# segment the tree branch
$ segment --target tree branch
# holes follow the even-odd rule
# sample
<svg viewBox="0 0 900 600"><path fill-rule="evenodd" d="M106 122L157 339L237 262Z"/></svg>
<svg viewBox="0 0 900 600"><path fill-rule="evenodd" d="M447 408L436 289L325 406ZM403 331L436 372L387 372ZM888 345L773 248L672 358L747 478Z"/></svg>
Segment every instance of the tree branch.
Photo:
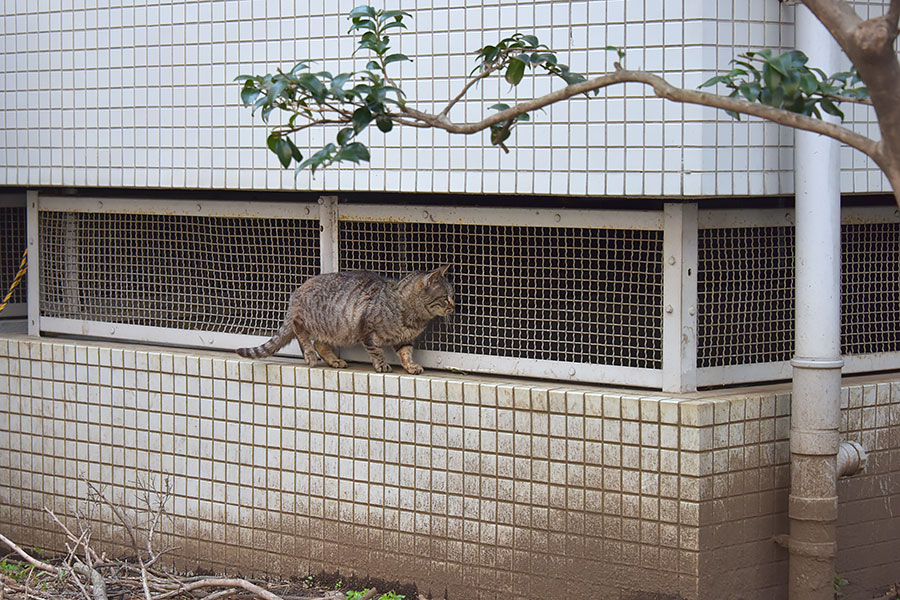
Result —
<svg viewBox="0 0 900 600"><path fill-rule="evenodd" d="M766 105L695 90L682 89L672 85L657 75L641 71L619 70L584 82L571 85L491 115L479 122L458 124L450 121L441 115L432 115L410 109L406 111L411 117L452 133L473 134L521 115L572 97L620 83L640 83L652 87L658 97L675 102L707 106L757 117L790 127L818 133L838 140L865 153L880 164L884 161L880 143L857 133L845 127Z"/></svg>
<svg viewBox="0 0 900 600"><path fill-rule="evenodd" d="M0 541L1 541L26 561L35 567L42 570L55 575L59 572L59 568L34 558L17 545L2 534L0 534Z"/></svg>
<svg viewBox="0 0 900 600"><path fill-rule="evenodd" d="M478 82L492 74L501 68L504 63L498 63L488 68L484 69L480 74L467 82L457 96L453 98L439 114L439 116L446 117L453 106L459 102L468 92L470 88Z"/></svg>
<svg viewBox="0 0 900 600"><path fill-rule="evenodd" d="M837 41L842 48L847 51L845 45L860 24L862 20L850 4L843 0L801 0L807 7L826 28Z"/></svg>

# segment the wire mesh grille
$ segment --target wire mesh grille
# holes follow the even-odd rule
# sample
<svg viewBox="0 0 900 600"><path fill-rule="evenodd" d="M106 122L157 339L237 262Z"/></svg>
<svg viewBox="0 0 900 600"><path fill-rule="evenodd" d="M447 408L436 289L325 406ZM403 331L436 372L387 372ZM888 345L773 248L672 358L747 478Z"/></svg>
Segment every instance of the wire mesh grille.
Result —
<svg viewBox="0 0 900 600"><path fill-rule="evenodd" d="M42 211L39 218L41 263L41 316L71 318L114 323L217 332L267 335L281 324L290 292L307 278L319 272L318 220L302 219L58 212Z"/></svg>
<svg viewBox="0 0 900 600"><path fill-rule="evenodd" d="M419 345L422 349L478 355L661 369L662 231L518 226L342 221L339 232L341 270L368 269L396 279L412 270L432 268L442 264L452 264L450 272L458 306L457 312L445 320L436 320Z"/></svg>
<svg viewBox="0 0 900 600"><path fill-rule="evenodd" d="M868 354L900 351L900 223L846 224L842 229L842 352L846 354Z"/></svg>
<svg viewBox="0 0 900 600"><path fill-rule="evenodd" d="M794 231L792 227L742 227L700 230L698 246L699 258L698 281L698 368L786 361L793 355L794 329ZM842 290L841 295L842 331L842 354L870 354L900 351L900 223L870 223L866 224L846 224L842 226Z"/></svg>
<svg viewBox="0 0 900 600"><path fill-rule="evenodd" d="M0 207L0 301L5 296L14 280L27 244L26 229L26 210L24 205L20 207ZM20 281L10 298L9 303L25 303L27 299L27 276ZM0 313L0 318L7 315Z"/></svg>
<svg viewBox="0 0 900 600"><path fill-rule="evenodd" d="M745 228L701 229L698 238L698 368L790 360L793 348L794 275L794 235L791 227L755 227Z"/></svg>

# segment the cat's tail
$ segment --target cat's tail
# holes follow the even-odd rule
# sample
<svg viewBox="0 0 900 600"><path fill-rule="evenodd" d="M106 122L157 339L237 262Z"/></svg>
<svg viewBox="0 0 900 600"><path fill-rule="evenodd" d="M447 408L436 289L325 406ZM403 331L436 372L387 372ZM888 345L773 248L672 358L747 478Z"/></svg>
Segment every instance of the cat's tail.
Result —
<svg viewBox="0 0 900 600"><path fill-rule="evenodd" d="M294 332L289 322L285 322L268 341L259 346L246 348L240 348L235 351L242 357L251 358L262 358L270 356L289 343L294 336Z"/></svg>

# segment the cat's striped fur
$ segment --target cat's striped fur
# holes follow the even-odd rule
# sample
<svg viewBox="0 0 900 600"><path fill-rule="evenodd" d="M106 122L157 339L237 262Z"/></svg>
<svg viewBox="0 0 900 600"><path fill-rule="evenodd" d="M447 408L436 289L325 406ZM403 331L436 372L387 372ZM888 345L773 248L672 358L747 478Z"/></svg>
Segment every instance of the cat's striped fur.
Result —
<svg viewBox="0 0 900 600"><path fill-rule="evenodd" d="M452 289L445 276L449 266L444 266L434 271L411 273L399 281L386 279L372 272L362 271L323 274L310 278L292 293L284 322L270 340L257 347L237 349L237 353L243 357L260 358L272 355L296 337L310 366L317 365L317 354L331 367L342 368L347 364L333 353L333 347L363 344L377 372L391 371L382 351L383 346L393 346L406 371L412 374L422 373L423 368L412 360L412 343L434 317L450 315L455 306Z"/></svg>

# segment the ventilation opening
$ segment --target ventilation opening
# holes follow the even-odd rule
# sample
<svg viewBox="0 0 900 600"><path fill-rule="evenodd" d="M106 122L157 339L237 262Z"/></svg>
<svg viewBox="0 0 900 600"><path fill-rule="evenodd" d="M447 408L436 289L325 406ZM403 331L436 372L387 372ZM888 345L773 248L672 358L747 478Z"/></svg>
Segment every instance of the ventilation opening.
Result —
<svg viewBox="0 0 900 600"><path fill-rule="evenodd" d="M433 268L442 264L452 264L449 277L454 285L458 309L449 319L435 321L419 346L425 350L523 359L661 369L662 231L641 230L394 222L342 221L339 229L340 269L368 269L395 279L413 270Z"/></svg>
<svg viewBox="0 0 900 600"><path fill-rule="evenodd" d="M700 230L698 246L699 261L698 282L698 367L715 367L789 361L793 353L794 337L794 228L787 226L775 227L743 227ZM900 223L848 223L842 226L841 305L842 322L841 353L847 355L869 355L900 351Z"/></svg>
<svg viewBox="0 0 900 600"><path fill-rule="evenodd" d="M26 211L23 200L21 206L0 205L0 301L5 297L17 274L27 244L26 221ZM27 292L27 277L23 277L10 298L6 307L0 314L0 318L22 317L26 314Z"/></svg>
<svg viewBox="0 0 900 600"><path fill-rule="evenodd" d="M64 212L40 211L41 316L188 330L268 335L281 324L290 292L307 278L319 272L319 229L317 220L301 219Z"/></svg>

